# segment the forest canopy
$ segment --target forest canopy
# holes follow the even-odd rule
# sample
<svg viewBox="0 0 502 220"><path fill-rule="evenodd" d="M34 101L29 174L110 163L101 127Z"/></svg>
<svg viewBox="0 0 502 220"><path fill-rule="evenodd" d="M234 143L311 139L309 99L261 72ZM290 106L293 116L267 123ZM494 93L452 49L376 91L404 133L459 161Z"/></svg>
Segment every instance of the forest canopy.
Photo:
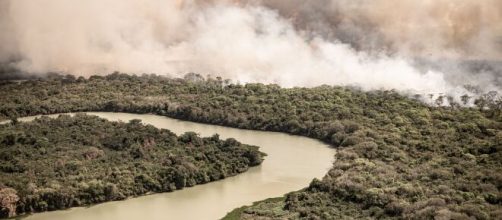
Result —
<svg viewBox="0 0 502 220"><path fill-rule="evenodd" d="M82 111L103 111L158 114L186 120L257 130L277 131L306 136L326 142L339 149L333 167L321 180L314 180L306 189L288 194L284 200L271 201L259 208L244 209L244 218L265 218L284 217L314 219L349 218L455 218L502 219L502 120L500 95L493 93L483 95L476 99L476 106L464 107L454 102L444 105L441 99L433 106L392 91L378 91L364 92L353 88L333 86L322 86L311 88L282 88L276 85L252 84L232 84L220 78L204 78L197 74L191 74L183 79L175 79L152 75L139 76L116 73L106 76L93 76L89 78L55 75L43 79L18 82L6 82L0 86L0 117L13 118L30 115ZM463 100L469 101L472 97L464 96Z"/></svg>
<svg viewBox="0 0 502 220"><path fill-rule="evenodd" d="M217 134L210 137L202 137L191 131L178 136L166 129L158 129L150 125L143 125L140 120L132 120L128 123L108 121L99 117L77 114L74 116L62 115L57 118L42 117L31 122L16 122L0 125L0 184L1 218L19 214L55 210L115 200L120 200L133 196L143 195L149 192L167 192L213 181L245 172L249 167L259 165L265 155L258 151L258 147L242 144L234 139L221 140Z"/></svg>

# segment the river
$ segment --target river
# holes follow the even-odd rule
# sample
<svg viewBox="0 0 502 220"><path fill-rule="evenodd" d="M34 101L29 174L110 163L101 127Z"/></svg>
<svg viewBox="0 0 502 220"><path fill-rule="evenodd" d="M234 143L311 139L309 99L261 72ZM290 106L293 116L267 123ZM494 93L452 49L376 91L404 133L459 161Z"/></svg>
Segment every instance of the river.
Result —
<svg viewBox="0 0 502 220"><path fill-rule="evenodd" d="M244 173L218 181L196 186L173 192L148 195L121 201L108 202L88 207L81 207L65 210L40 213L27 216L25 220L56 220L60 219L69 220L108 220L112 219L131 220L146 219L150 220L171 219L183 219L198 220L218 219L235 208L268 198L281 196L288 192L295 191L307 186L313 178L322 178L331 166L334 159L335 150L322 142L313 139L281 133L245 130L178 120L162 116L121 113L88 112L89 115L94 115L114 121L120 120L126 122L132 119L141 119L143 123L150 124L156 127L168 129L178 134L193 130L203 136L209 136L218 133L222 139L232 137L243 143L260 146L260 151L269 154L261 165L250 169ZM34 116L18 119L22 121L33 120Z"/></svg>

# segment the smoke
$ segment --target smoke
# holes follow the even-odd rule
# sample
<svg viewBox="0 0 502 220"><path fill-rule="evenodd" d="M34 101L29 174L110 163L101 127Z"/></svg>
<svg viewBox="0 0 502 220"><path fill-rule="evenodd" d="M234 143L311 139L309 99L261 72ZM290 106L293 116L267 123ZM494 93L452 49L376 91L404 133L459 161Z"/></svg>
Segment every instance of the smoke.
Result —
<svg viewBox="0 0 502 220"><path fill-rule="evenodd" d="M85 76L116 71L132 73L153 73L178 76L191 72L223 77L242 82L276 83L285 86L313 86L322 84L343 85L355 85L367 90L378 89L393 89L413 93L443 93L457 95L467 93L463 84L472 84L486 90L502 91L502 3L498 0L322 0L314 1L292 0L244 0L240 1L220 0L205 1L199 0L96 0L76 1L54 0L5 0L0 2L0 63L31 73L41 73L51 71L66 72Z"/></svg>
<svg viewBox="0 0 502 220"><path fill-rule="evenodd" d="M321 34L326 37L332 37L359 49L371 50L383 48L390 51L410 55L455 56L465 58L490 58L502 56L502 2L495 0L421 0L327 0L313 1L291 0L272 0L263 2L270 7L277 8L282 15L293 18L296 25L302 29L306 29Z"/></svg>

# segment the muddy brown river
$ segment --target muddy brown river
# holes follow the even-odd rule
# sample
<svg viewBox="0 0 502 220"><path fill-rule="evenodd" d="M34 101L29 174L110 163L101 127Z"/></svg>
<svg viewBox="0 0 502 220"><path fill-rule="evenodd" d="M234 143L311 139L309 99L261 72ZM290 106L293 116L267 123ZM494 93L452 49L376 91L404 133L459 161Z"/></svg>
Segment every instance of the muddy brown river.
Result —
<svg viewBox="0 0 502 220"><path fill-rule="evenodd" d="M281 196L286 193L306 187L313 178L320 178L327 173L334 159L335 150L327 145L314 139L280 133L245 130L178 120L162 116L120 113L90 112L86 114L94 115L114 121L120 120L126 122L133 119L141 119L143 123L170 130L178 134L193 130L203 136L208 136L218 133L222 139L232 137L243 143L260 146L260 151L268 154L261 166L252 168L245 173L218 181L196 186L173 192L148 195L121 201L108 202L88 207L82 207L59 211L48 212L29 215L25 220L109 220L113 219L130 220L147 219L151 220L178 219L202 220L218 219L235 208L268 198ZM35 117L27 117L18 120L22 121L31 120Z"/></svg>

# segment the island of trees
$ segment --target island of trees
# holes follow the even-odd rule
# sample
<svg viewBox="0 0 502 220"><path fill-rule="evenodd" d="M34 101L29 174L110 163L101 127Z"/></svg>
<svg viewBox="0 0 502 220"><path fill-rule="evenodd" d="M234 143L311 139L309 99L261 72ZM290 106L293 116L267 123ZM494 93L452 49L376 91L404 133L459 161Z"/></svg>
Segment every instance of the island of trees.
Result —
<svg viewBox="0 0 502 220"><path fill-rule="evenodd" d="M66 115L62 115L54 119L43 117L30 122L16 122L0 125L0 217L9 217L19 214L55 210L115 200L119 200L152 192L167 192L213 181L245 172L249 167L259 165L264 155L258 151L258 147L242 144L234 139L221 140L217 134L210 137L201 138L196 133L188 132L178 136L166 129L158 129L150 125L143 125L140 120L132 120L128 123L112 122L93 116L78 114L73 117Z"/></svg>
<svg viewBox="0 0 502 220"><path fill-rule="evenodd" d="M378 218L415 219L502 219L502 120L500 95L494 92L480 96L475 101L464 95L461 102L477 104L472 107L462 107L450 97L437 98L437 105L430 105L392 91L380 91L364 92L354 88L331 86L321 86L313 88L282 88L276 85L250 84L231 84L219 78L203 78L193 73L182 79L175 79L152 75L137 76L116 73L106 76L93 76L89 78L53 75L43 79L0 84L0 116L6 119L29 115L85 111L108 111L157 114L187 120L240 128L283 132L311 137L324 141L339 149L333 167L321 180L315 179L305 189L291 193L280 199L268 200L240 210L234 217L246 219L300 218L307 219Z"/></svg>

